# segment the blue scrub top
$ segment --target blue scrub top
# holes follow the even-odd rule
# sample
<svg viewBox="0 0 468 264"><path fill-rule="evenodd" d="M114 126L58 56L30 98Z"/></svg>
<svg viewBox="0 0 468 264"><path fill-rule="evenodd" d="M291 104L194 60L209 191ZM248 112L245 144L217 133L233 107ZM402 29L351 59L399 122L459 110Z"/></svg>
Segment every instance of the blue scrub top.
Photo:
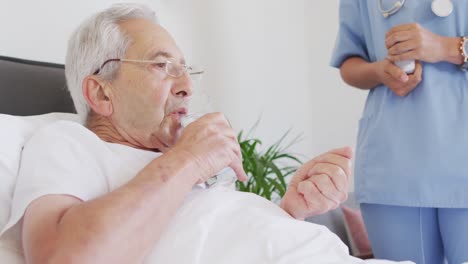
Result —
<svg viewBox="0 0 468 264"><path fill-rule="evenodd" d="M407 206L453 208L468 208L468 73L460 70L457 66L449 63L442 62L437 64L423 63L423 80L407 97L398 97L383 84L369 91L362 118L359 123L355 165L355 191L359 202ZM385 32L397 25L415 22L436 34L453 37L458 36L468 36L468 0L452 0L455 8L450 16L443 18L436 16L431 9L431 0L407 0L399 12L387 18L383 17L379 10L379 0L341 0L339 31L331 63L335 67L339 68L344 60L352 56L359 56L371 62L382 60L388 55L385 46ZM396 0L382 0L383 8L387 9L393 5Z"/></svg>

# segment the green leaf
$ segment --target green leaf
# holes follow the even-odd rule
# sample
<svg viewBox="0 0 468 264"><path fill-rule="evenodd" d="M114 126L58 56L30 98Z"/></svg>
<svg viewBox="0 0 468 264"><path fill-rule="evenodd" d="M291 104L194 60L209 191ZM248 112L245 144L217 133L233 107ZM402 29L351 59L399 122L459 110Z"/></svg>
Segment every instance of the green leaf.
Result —
<svg viewBox="0 0 468 264"><path fill-rule="evenodd" d="M241 130L237 137L239 142L243 159L243 166L245 171L249 178L247 182L237 182L236 186L239 191L251 192L262 196L270 200L273 198L273 194L277 194L280 198L285 194L287 187L286 179L297 170L297 165L302 164L301 160L293 154L287 152L288 148L299 140L299 137L294 138L288 145L284 142L291 129L290 129L273 144L269 146L265 152L259 150L262 144L261 140L257 138L251 138L249 131L247 138ZM259 121L257 121L254 128L257 126Z"/></svg>

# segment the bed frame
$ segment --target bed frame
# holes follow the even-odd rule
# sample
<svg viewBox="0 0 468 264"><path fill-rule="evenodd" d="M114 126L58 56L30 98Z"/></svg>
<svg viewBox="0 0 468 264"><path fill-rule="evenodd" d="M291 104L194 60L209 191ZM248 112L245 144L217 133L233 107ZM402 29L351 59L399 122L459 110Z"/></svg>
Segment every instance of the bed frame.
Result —
<svg viewBox="0 0 468 264"><path fill-rule="evenodd" d="M54 112L60 112L75 113L75 109L72 100L66 87L64 69L64 65L51 63L34 61L2 56L0 56L0 113L5 114L25 116L28 115L36 115Z"/></svg>

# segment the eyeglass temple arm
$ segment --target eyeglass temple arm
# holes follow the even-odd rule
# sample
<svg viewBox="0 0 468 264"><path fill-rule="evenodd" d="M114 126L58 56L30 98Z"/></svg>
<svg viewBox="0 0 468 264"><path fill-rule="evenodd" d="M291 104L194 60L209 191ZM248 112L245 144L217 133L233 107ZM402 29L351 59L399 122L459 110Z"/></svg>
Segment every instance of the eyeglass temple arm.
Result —
<svg viewBox="0 0 468 264"><path fill-rule="evenodd" d="M201 71L191 72L188 74L190 75L203 74L204 72L202 69Z"/></svg>
<svg viewBox="0 0 468 264"><path fill-rule="evenodd" d="M123 61L123 59L109 59L107 60L103 63L99 69L98 69L93 73L94 75L99 74L103 67L108 63L114 61Z"/></svg>

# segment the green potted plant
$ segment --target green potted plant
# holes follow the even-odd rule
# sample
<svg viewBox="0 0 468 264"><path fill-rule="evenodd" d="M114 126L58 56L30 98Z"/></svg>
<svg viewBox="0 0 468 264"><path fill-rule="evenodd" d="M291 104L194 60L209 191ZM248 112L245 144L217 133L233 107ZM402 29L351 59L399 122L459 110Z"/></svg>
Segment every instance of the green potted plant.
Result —
<svg viewBox="0 0 468 264"><path fill-rule="evenodd" d="M287 144L285 140L290 131L289 129L280 139L270 146L264 151L261 150L262 141L257 138L250 137L250 132L245 136L242 130L239 132L238 137L243 158L243 167L249 179L245 182L236 181L236 187L238 191L251 192L257 194L271 201L276 202L285 194L287 187L288 177L292 175L302 163L300 159L294 154L288 152L288 148L299 140L299 136L295 138Z"/></svg>

